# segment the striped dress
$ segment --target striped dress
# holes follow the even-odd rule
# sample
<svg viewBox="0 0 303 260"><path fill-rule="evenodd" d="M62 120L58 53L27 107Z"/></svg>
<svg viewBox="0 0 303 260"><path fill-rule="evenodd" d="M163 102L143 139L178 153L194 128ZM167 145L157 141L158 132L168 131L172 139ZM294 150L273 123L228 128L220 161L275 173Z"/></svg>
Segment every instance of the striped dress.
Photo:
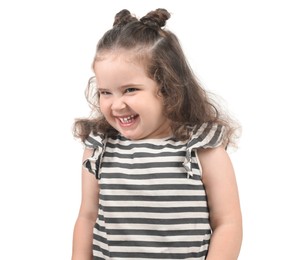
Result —
<svg viewBox="0 0 303 260"><path fill-rule="evenodd" d="M129 259L205 259L207 255L211 232L206 194L201 178L201 172L196 153L197 148L207 148L216 147L222 144L223 126L203 124L201 128L196 131L188 141L177 141L172 138L139 140L133 141L119 135L114 138L106 138L101 135L90 135L85 142L86 147L94 149L92 157L84 161L83 165L97 177L100 189L99 196L99 211L93 232L93 251L94 259L112 259L116 260Z"/></svg>

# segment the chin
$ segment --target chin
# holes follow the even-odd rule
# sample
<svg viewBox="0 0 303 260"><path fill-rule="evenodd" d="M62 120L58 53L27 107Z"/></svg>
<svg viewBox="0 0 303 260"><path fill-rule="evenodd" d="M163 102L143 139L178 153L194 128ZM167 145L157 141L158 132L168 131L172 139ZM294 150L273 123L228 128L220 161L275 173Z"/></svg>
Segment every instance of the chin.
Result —
<svg viewBox="0 0 303 260"><path fill-rule="evenodd" d="M128 134L121 134L128 139L135 141L136 140L142 140L146 139L146 136L144 135Z"/></svg>
<svg viewBox="0 0 303 260"><path fill-rule="evenodd" d="M128 139L132 140L136 140L141 139L136 136L136 135L124 133L122 132L120 132L122 136L123 136Z"/></svg>

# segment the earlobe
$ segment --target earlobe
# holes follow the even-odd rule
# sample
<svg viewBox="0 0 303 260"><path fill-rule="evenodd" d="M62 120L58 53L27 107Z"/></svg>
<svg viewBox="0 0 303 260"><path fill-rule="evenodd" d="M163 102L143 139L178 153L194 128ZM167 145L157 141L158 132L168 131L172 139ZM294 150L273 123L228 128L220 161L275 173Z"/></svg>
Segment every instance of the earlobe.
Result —
<svg viewBox="0 0 303 260"><path fill-rule="evenodd" d="M163 98L163 97L167 97L168 96L167 92L168 94L166 86L164 84L160 84L162 85L159 85L158 89L157 94L158 95Z"/></svg>
<svg viewBox="0 0 303 260"><path fill-rule="evenodd" d="M156 96L159 98L163 98L162 90L161 87L159 87L156 92Z"/></svg>

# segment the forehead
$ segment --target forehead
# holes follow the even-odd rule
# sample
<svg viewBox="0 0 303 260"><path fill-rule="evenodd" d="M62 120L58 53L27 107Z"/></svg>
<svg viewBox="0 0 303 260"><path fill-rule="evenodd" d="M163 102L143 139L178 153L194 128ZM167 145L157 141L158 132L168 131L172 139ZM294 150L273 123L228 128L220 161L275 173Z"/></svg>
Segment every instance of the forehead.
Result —
<svg viewBox="0 0 303 260"><path fill-rule="evenodd" d="M118 86L125 85L133 83L141 83L146 82L147 79L152 80L148 75L146 71L146 67L139 62L135 59L133 53L125 52L108 52L97 55L93 67L99 87L103 88L107 88L110 86Z"/></svg>

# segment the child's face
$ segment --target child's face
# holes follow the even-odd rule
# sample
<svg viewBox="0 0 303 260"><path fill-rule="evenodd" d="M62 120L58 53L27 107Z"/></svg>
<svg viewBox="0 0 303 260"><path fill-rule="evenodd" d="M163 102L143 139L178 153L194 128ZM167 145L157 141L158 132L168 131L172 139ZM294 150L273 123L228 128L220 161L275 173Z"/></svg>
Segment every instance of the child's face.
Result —
<svg viewBox="0 0 303 260"><path fill-rule="evenodd" d="M100 108L102 113L105 117L109 124L127 138L134 140L152 138L161 138L169 136L171 132L169 121L164 115L163 106L163 99L158 90L159 90L157 83L148 77L143 66L137 63L132 61L126 53L119 53L119 55L110 53L110 54L103 55L101 59L95 62L94 67L96 77L100 95Z"/></svg>

